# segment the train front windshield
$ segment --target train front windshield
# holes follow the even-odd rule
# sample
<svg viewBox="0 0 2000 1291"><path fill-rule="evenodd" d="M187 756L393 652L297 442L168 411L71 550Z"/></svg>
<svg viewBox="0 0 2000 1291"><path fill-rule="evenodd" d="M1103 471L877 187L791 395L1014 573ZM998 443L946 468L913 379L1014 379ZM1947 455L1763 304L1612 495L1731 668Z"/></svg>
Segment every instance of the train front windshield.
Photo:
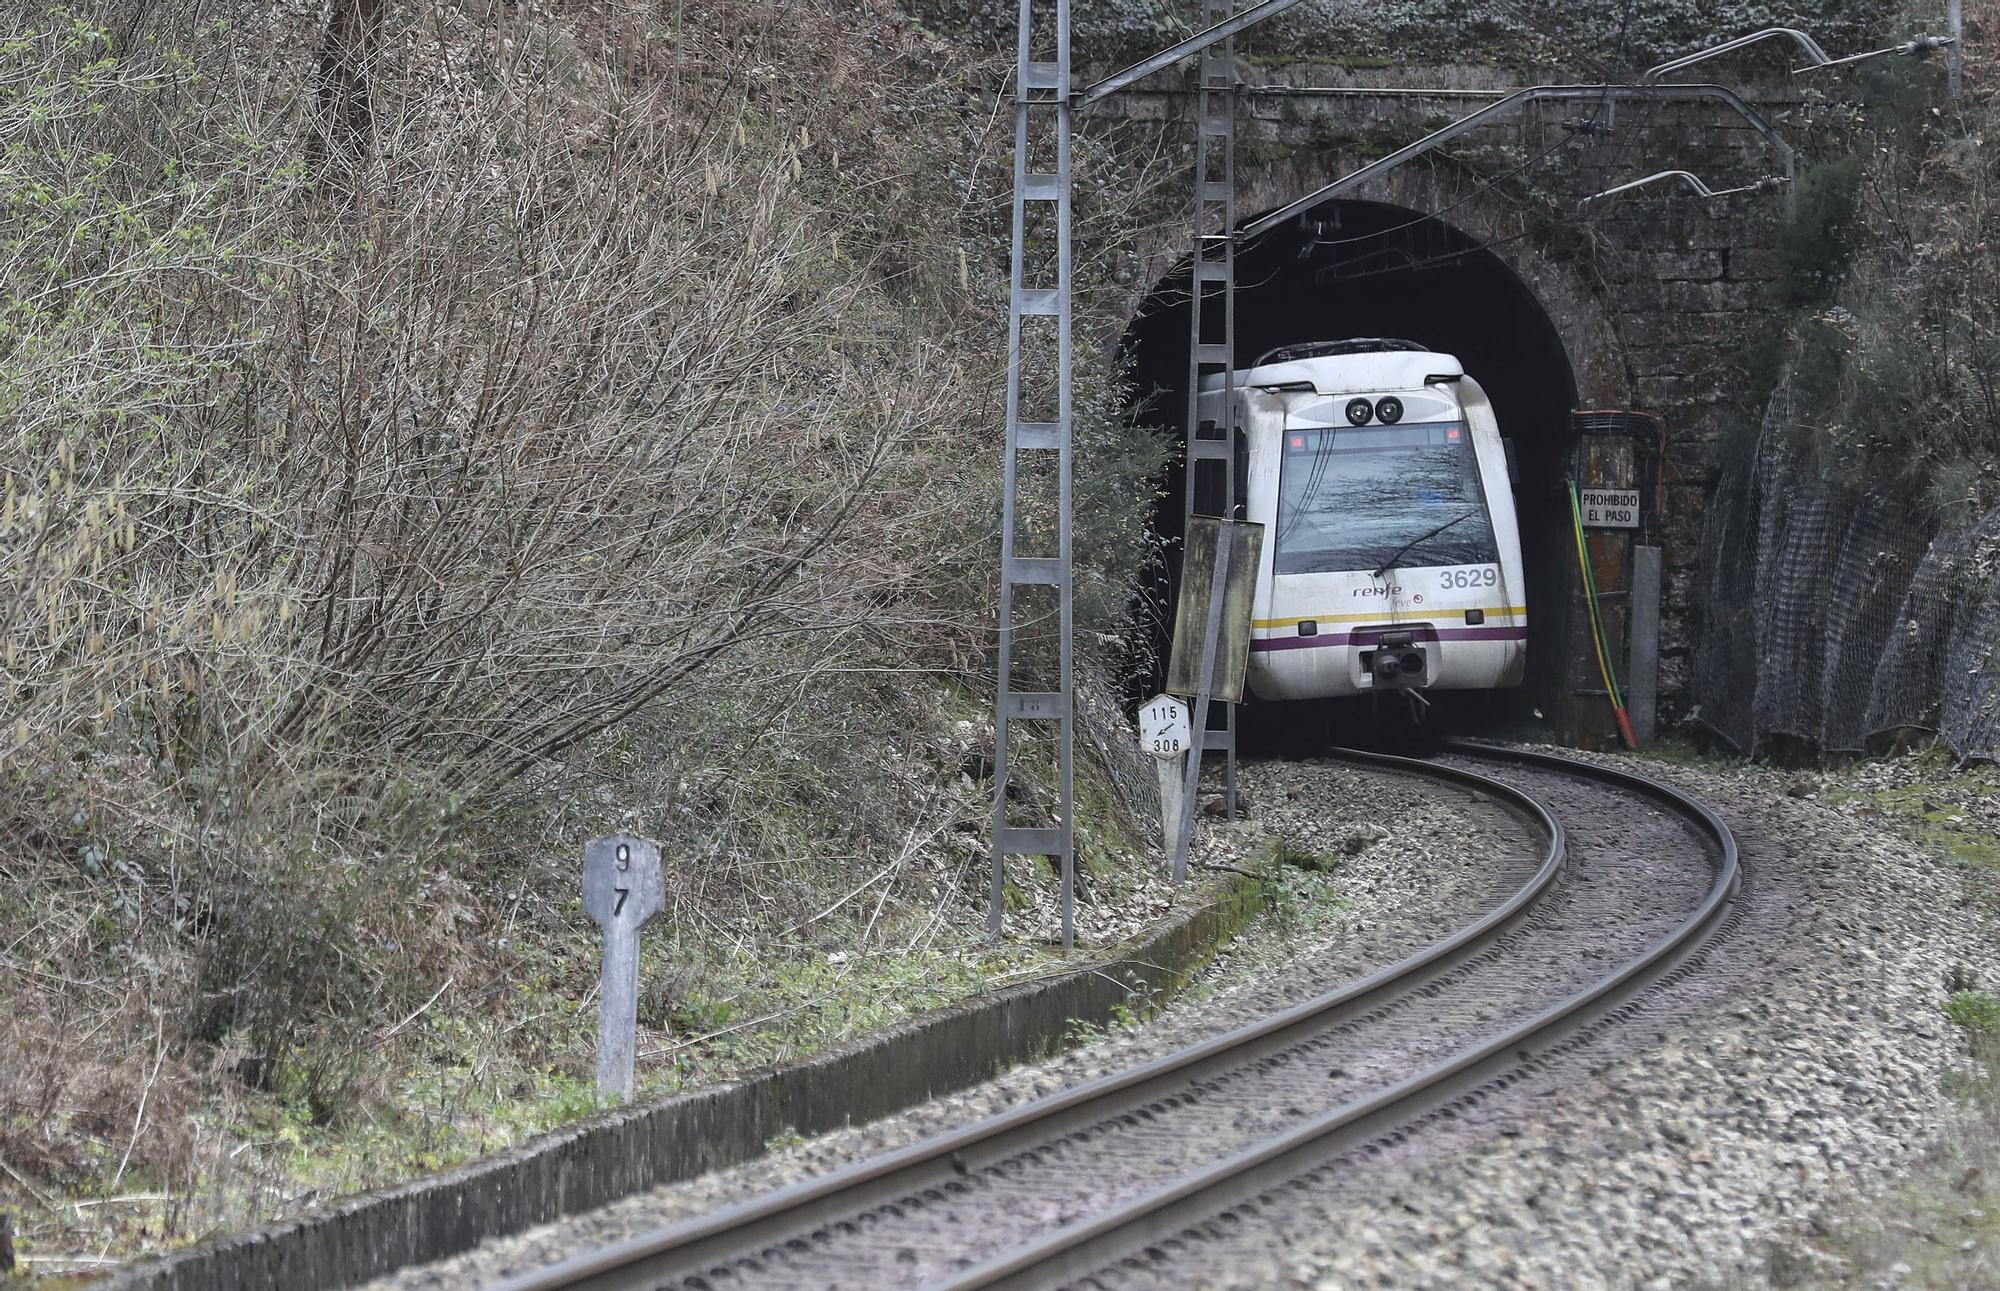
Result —
<svg viewBox="0 0 2000 1291"><path fill-rule="evenodd" d="M1290 428L1284 432L1274 564L1276 574L1292 574L1497 563L1497 551L1469 430L1463 422L1383 426Z"/></svg>

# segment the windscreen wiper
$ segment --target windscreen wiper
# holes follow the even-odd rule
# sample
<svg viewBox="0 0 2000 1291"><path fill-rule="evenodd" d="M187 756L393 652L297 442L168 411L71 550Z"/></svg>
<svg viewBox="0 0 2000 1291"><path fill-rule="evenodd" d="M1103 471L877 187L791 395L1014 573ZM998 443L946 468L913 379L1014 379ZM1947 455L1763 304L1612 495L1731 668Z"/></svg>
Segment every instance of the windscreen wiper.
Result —
<svg viewBox="0 0 2000 1291"><path fill-rule="evenodd" d="M1395 565L1402 557L1414 548L1478 513L1478 508L1473 508L1466 511L1406 543L1373 572L1373 576L1379 578Z"/></svg>

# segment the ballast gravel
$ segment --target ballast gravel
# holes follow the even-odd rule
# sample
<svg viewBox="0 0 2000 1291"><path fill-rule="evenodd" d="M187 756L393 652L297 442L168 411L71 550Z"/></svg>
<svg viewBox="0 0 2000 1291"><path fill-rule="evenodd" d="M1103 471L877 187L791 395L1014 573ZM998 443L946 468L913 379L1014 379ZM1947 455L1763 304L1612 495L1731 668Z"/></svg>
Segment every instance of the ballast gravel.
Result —
<svg viewBox="0 0 2000 1291"><path fill-rule="evenodd" d="M1840 1198L1887 1187L1949 1120L1939 1083L1963 1057L1963 1042L1938 1009L1948 980L1997 980L1992 925L1950 866L1897 837L1742 773L1641 765L1704 799L1733 826L1743 847L1746 882L1737 920L1697 974L1650 997L1642 1014L1548 1080L1449 1134L1417 1135L1412 1149L1267 1208L1231 1241L1122 1279L1136 1284L1260 1286L1728 1287L1768 1285L1774 1262L1792 1279L1812 1254L1801 1226ZM1540 843L1525 821L1465 794L1337 763L1263 762L1242 768L1255 819L1214 829L1203 853L1209 864L1238 865L1283 838L1288 851L1337 857L1337 901L1305 911L1282 908L1236 944L1201 987L1148 1023L884 1121L839 1132L739 1168L655 1191L378 1284L401 1287L468 1286L822 1172L1181 1047L1392 961L1505 899L1538 864Z"/></svg>

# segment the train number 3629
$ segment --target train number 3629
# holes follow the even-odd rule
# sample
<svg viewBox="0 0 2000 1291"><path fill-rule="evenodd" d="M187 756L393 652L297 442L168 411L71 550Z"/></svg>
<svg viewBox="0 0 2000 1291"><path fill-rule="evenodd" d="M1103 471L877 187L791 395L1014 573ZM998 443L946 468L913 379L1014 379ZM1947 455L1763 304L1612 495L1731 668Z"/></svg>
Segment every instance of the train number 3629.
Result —
<svg viewBox="0 0 2000 1291"><path fill-rule="evenodd" d="M1448 590L1498 586L1498 570L1494 565L1474 568L1450 569L1443 571L1440 577L1442 588Z"/></svg>

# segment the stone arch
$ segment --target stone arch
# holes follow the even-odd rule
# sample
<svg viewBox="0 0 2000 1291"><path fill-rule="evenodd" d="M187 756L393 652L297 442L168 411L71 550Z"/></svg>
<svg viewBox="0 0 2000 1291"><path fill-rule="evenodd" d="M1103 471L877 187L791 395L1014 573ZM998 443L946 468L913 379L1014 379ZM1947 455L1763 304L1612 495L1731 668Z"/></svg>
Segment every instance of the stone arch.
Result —
<svg viewBox="0 0 2000 1291"><path fill-rule="evenodd" d="M1629 367L1610 311L1577 266L1556 260L1527 235L1528 222L1520 206L1485 185L1487 181L1461 170L1425 164L1421 159L1344 194L1330 206L1363 202L1401 209L1413 219L1428 216L1487 250L1540 303L1561 340L1574 374L1579 407L1625 407L1632 398ZM1240 171L1237 209L1245 222L1315 191L1365 163L1365 159L1325 150L1296 150L1275 161ZM1110 339L1114 346L1123 343L1140 313L1180 276L1183 291L1191 227L1157 225L1155 235L1134 248L1135 262L1118 315L1119 335Z"/></svg>
<svg viewBox="0 0 2000 1291"><path fill-rule="evenodd" d="M1529 574L1530 632L1531 677L1523 691L1495 702L1524 709L1552 702L1567 584L1568 508L1562 482L1569 469L1571 409L1625 405L1630 385L1611 315L1584 277L1530 238L1528 214L1454 167L1417 164L1392 173L1313 212L1319 231L1291 221L1239 250L1237 362L1247 366L1267 347L1298 341L1374 335L1402 336L1457 355L1487 390L1522 466L1516 499ZM1141 266L1120 343L1142 390L1153 393L1146 418L1176 441L1182 429L1187 353L1187 271L1185 243L1168 228L1155 246L1139 248ZM1248 219L1314 191L1358 162L1319 154L1296 154L1250 171L1239 189L1238 208ZM1168 538L1179 531L1179 467L1167 482L1158 526Z"/></svg>

